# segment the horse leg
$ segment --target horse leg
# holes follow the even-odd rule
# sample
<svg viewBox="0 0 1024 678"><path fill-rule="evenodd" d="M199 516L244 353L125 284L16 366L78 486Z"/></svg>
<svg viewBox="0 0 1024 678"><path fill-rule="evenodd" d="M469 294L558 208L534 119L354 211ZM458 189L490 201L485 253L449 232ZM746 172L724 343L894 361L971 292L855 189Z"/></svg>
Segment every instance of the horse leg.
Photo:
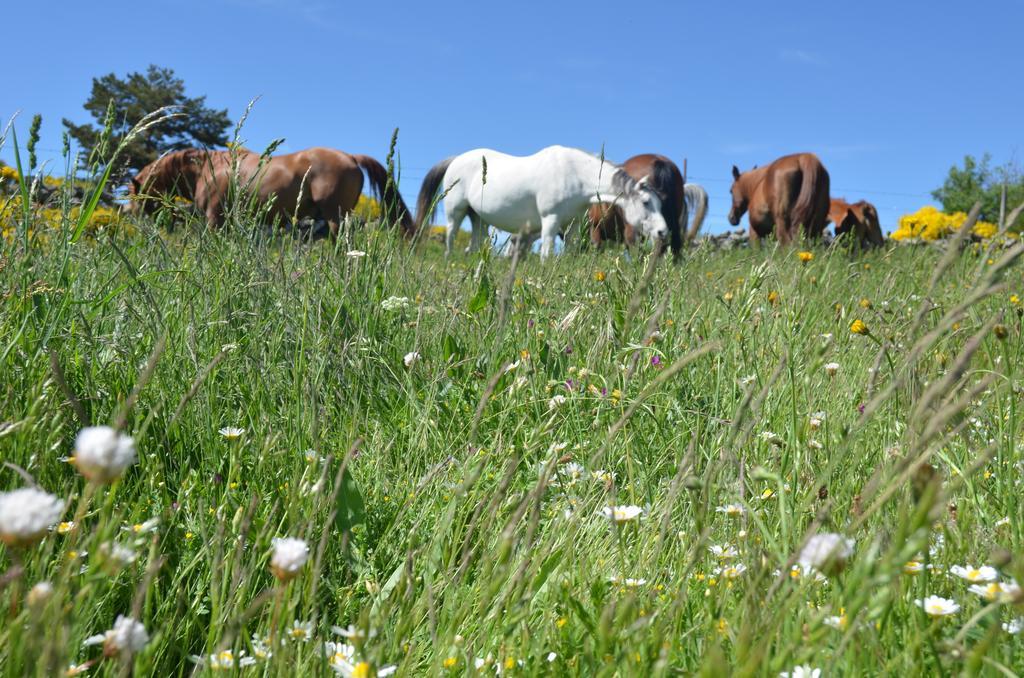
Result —
<svg viewBox="0 0 1024 678"><path fill-rule="evenodd" d="M542 217L541 222L541 240L540 257L543 262L553 253L555 238L559 231L559 218L555 215L547 215Z"/></svg>
<svg viewBox="0 0 1024 678"><path fill-rule="evenodd" d="M474 211L470 210L469 215L471 226L471 239L470 244L466 251L467 253L471 253L480 249L485 239L486 229L479 214Z"/></svg>
<svg viewBox="0 0 1024 678"><path fill-rule="evenodd" d="M462 221L465 217L468 210L466 206L451 206L445 205L446 220L446 256L449 256L455 243L457 232Z"/></svg>
<svg viewBox="0 0 1024 678"><path fill-rule="evenodd" d="M793 229L788 213L780 213L775 216L775 232L777 240L781 246L787 246L791 244L794 238Z"/></svg>

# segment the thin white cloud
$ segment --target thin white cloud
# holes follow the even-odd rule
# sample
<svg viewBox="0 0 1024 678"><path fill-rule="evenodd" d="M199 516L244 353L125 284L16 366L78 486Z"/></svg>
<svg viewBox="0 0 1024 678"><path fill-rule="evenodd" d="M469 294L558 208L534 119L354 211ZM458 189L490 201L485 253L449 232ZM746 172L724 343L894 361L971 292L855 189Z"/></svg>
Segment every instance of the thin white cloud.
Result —
<svg viewBox="0 0 1024 678"><path fill-rule="evenodd" d="M818 66L822 66L826 65L825 60L818 54L800 49L786 48L779 51L779 58L783 61L793 63L797 63Z"/></svg>
<svg viewBox="0 0 1024 678"><path fill-rule="evenodd" d="M321 26L328 27L334 25L327 16L331 6L321 0L225 0L230 4L247 8L261 8L287 12L299 15L307 22Z"/></svg>

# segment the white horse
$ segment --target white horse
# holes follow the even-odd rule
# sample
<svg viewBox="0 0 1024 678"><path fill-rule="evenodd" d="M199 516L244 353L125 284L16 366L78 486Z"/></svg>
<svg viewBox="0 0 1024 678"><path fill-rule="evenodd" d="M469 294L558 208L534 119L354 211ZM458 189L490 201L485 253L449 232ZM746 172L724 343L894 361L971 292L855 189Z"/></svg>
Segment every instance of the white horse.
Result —
<svg viewBox="0 0 1024 678"><path fill-rule="evenodd" d="M464 217L469 216L473 228L469 252L479 248L485 240L487 226L493 226L508 233L542 237L541 258L547 258L552 253L555 237L569 222L580 217L589 204L604 202L619 205L630 223L635 224L646 237L664 238L668 231L658 195L647 186L646 180L634 180L615 165L581 150L557 146L550 146L530 156L518 157L487 149L477 149L442 161L430 169L423 181L417 204L417 219L421 224L434 215L427 214L440 187L445 188L444 205L447 223L446 252L451 252L457 230Z"/></svg>

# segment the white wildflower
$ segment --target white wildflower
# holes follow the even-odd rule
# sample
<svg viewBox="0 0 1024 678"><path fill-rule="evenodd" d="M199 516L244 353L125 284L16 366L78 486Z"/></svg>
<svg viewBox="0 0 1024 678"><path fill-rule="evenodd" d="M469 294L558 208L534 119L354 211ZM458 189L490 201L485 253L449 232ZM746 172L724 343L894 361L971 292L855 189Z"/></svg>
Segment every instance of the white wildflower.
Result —
<svg viewBox="0 0 1024 678"><path fill-rule="evenodd" d="M920 607L930 616L937 617L948 616L954 614L960 610L960 605L952 600L933 595L922 599L915 599L915 603Z"/></svg>
<svg viewBox="0 0 1024 678"><path fill-rule="evenodd" d="M613 523L617 525L639 519L645 510L639 506L631 505L625 505L623 506L609 506L602 509L601 514Z"/></svg>
<svg viewBox="0 0 1024 678"><path fill-rule="evenodd" d="M407 368L411 368L414 364L420 360L421 354L418 352L413 351L406 354L403 358L403 363Z"/></svg>
<svg viewBox="0 0 1024 678"><path fill-rule="evenodd" d="M739 577L748 570L747 566L741 563L738 563L734 565L716 568L713 571L714 574L724 579L734 579Z"/></svg>
<svg viewBox="0 0 1024 678"><path fill-rule="evenodd" d="M137 534L145 534L155 532L159 524L159 518L155 517L147 520L141 523L137 523L130 525L123 526L121 531L128 531Z"/></svg>
<svg viewBox="0 0 1024 678"><path fill-rule="evenodd" d="M1008 633L1012 635L1019 634L1024 628L1024 618L1016 618L1008 622L1002 623L1002 628Z"/></svg>
<svg viewBox="0 0 1024 678"><path fill-rule="evenodd" d="M99 548L100 553L110 560L114 564L121 567L128 566L136 561L138 554L131 548L119 543L104 542Z"/></svg>
<svg viewBox="0 0 1024 678"><path fill-rule="evenodd" d="M821 533L812 536L804 546L800 553L797 561L802 567L814 569L828 575L837 574L842 571L853 552L854 541L834 533Z"/></svg>
<svg viewBox="0 0 1024 678"><path fill-rule="evenodd" d="M75 441L73 463L87 480L99 483L109 483L121 476L125 469L136 461L136 451L133 439L108 426L84 427L78 434Z"/></svg>
<svg viewBox="0 0 1024 678"><path fill-rule="evenodd" d="M64 510L64 502L47 492L29 487L0 493L0 541L9 546L27 546L36 542L44 536L46 532L58 522Z"/></svg>
<svg viewBox="0 0 1024 678"><path fill-rule="evenodd" d="M113 656L123 653L134 654L142 650L149 641L149 636L143 624L130 617L119 615L116 620L113 628L100 635L91 636L85 640L84 645L91 645L102 644L105 656Z"/></svg>
<svg viewBox="0 0 1024 678"><path fill-rule="evenodd" d="M280 581L285 582L291 580L297 575L308 559L309 551L307 543L303 540L295 538L274 538L273 543L273 552L270 564L270 568L273 573Z"/></svg>
<svg viewBox="0 0 1024 678"><path fill-rule="evenodd" d="M727 544L722 545L713 545L709 546L709 550L713 556L721 560L729 560L738 557L739 553L735 546Z"/></svg>
<svg viewBox="0 0 1024 678"><path fill-rule="evenodd" d="M47 581L40 581L33 586L29 591L26 597L26 601L30 607L37 607L46 603L53 594L53 587L51 583Z"/></svg>
<svg viewBox="0 0 1024 678"><path fill-rule="evenodd" d="M732 503L716 507L716 512L725 514L731 517L739 517L745 514L745 509L741 504Z"/></svg>
<svg viewBox="0 0 1024 678"><path fill-rule="evenodd" d="M839 363L831 362L824 365L824 369L829 377L834 377L839 371L840 367Z"/></svg>
<svg viewBox="0 0 1024 678"><path fill-rule="evenodd" d="M646 584L648 580L641 578L623 578L617 575L614 575L608 578L610 582L617 585L621 585L628 588L636 588Z"/></svg>
<svg viewBox="0 0 1024 678"><path fill-rule="evenodd" d="M821 669L812 667L805 665L800 665L795 667L789 672L783 672L779 674L781 678L820 678L822 674Z"/></svg>
<svg viewBox="0 0 1024 678"><path fill-rule="evenodd" d="M998 578L998 574L994 567L988 566L975 567L970 565L963 566L955 565L949 568L949 573L973 583L984 582L994 582Z"/></svg>
<svg viewBox="0 0 1024 678"><path fill-rule="evenodd" d="M229 426L219 429L220 435L229 440L239 439L245 432L244 428Z"/></svg>
<svg viewBox="0 0 1024 678"><path fill-rule="evenodd" d="M559 394L552 397L548 402L548 410L554 410L560 407L566 403L568 399L563 395Z"/></svg>
<svg viewBox="0 0 1024 678"><path fill-rule="evenodd" d="M302 622L298 620L294 620L291 628L287 632L288 637L296 641L306 642L312 638L313 630L313 625L311 621Z"/></svg>
<svg viewBox="0 0 1024 678"><path fill-rule="evenodd" d="M409 306L410 302L408 297L390 296L381 303L382 308L387 311L396 311L404 309Z"/></svg>

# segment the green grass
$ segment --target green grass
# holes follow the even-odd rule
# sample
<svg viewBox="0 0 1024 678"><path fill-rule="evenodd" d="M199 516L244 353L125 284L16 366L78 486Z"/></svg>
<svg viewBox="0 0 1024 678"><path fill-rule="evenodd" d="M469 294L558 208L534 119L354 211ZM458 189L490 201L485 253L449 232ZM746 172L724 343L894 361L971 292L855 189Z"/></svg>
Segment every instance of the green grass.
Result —
<svg viewBox="0 0 1024 678"><path fill-rule="evenodd" d="M944 570L955 564L996 564L1003 578L1023 581L1020 425L1021 316L1009 295L1024 293L1018 266L975 248L946 262L938 249L902 247L862 256L821 250L804 266L791 251L690 251L679 267L622 258L615 252L562 256L544 266L533 256L510 272L510 261L484 255L444 257L434 242L411 249L391 231L357 227L336 243L257 238L236 227L216 234L192 224L169 235L144 221L131 239L53 237L45 248L32 246L19 234L2 243L0 286L0 456L67 501L78 526L19 553L1 549L0 664L5 675L53 675L103 654L81 642L132 612L148 627L152 641L132 660L107 659L93 664L92 674L182 675L196 670L189 658L228 649L253 655L252 637L274 636L273 656L241 671L269 675L331 675L320 649L335 625L363 629L358 655L373 666L398 665L398 675L473 674L475 658L489 658L480 673L612 675L773 675L804 663L832 675L1011 673L1024 667L1024 648L1000 626L1022 614L1012 605L988 605ZM89 487L66 458L81 426L119 420L137 442L140 460L113 486ZM839 532L857 541L846 570L822 583L788 573L804 540L815 531ZM280 587L268 569L271 539L305 537L314 553L299 577ZM716 575L710 544L735 545L746 571L733 580ZM912 601L930 594L954 598L962 610L932 621ZM643 506L643 519L614 528L598 513L608 505ZM131 544L140 557L122 569L104 557L101 543ZM45 606L25 603L26 590L45 579L56 589ZM288 638L294 620L313 622L310 641ZM0 489L28 482L10 467L0 469ZM904 562L919 556L935 569L904 575ZM748 508L741 518L715 511L729 502ZM217 433L225 425L246 429L234 442ZM158 517L156 531L137 534L130 527ZM931 465L942 482L913 484ZM386 311L383 301L407 296L407 308ZM866 322L870 336L850 334L853 319ZM848 622L840 631L823 622L842 613ZM414 350L422 358L407 370L402 357ZM615 474L612 481L591 478L598 468ZM646 579L635 588L611 577ZM570 460L587 470L574 482Z"/></svg>

